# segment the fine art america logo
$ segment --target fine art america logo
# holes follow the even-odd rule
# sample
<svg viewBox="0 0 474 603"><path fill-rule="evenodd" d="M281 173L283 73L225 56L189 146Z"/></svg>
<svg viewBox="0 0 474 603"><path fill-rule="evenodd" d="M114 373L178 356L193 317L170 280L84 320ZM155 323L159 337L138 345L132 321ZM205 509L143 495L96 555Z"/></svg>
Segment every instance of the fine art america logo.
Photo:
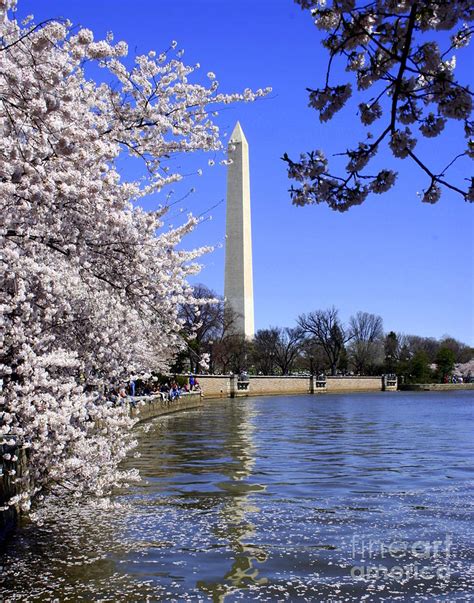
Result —
<svg viewBox="0 0 474 603"><path fill-rule="evenodd" d="M352 559L357 561L359 565L353 565L350 572L353 578L369 580L390 579L400 582L404 582L408 580L442 580L447 581L450 577L449 560L451 553L452 538L449 534L442 540L408 542L403 540L386 542L371 539L367 540L363 537L356 535L352 537Z"/></svg>

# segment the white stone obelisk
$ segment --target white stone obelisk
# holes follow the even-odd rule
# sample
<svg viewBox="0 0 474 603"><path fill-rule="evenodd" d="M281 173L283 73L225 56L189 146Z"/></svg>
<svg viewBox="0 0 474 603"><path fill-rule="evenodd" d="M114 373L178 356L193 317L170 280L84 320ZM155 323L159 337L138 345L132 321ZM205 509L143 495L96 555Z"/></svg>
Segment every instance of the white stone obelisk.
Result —
<svg viewBox="0 0 474 603"><path fill-rule="evenodd" d="M239 122L237 122L229 142L228 156L232 161L228 168L227 179L226 226L225 286L225 304L232 309L235 315L233 330L249 339L254 338L254 312L251 224L250 195L249 156L248 144Z"/></svg>

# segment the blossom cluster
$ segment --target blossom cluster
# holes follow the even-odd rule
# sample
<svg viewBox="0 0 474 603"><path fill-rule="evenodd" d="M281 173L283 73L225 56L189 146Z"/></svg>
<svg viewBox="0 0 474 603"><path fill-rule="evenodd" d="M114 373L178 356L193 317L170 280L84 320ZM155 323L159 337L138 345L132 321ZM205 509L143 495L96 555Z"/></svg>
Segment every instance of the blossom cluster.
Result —
<svg viewBox="0 0 474 603"><path fill-rule="evenodd" d="M321 122L327 121L331 119L335 113L339 111L345 104L351 95L352 91L350 84L333 87L326 86L323 90L314 90L309 93L309 106L318 110L319 112L319 117Z"/></svg>
<svg viewBox="0 0 474 603"><path fill-rule="evenodd" d="M309 89L309 106L317 110L321 123L330 120L336 112L343 108L352 93L352 86L350 82L335 85L331 83L332 68L338 56L345 60L347 72L353 72L359 93L371 89L372 96L359 104L359 119L364 126L370 126L378 120L381 125L380 134L367 133L367 138L373 143L360 142L357 148L345 151L349 161L346 167L347 177L340 180L345 183L340 189L341 193L346 185L350 188L356 204L360 202L360 192L368 188L375 193L386 187L391 178L381 186L378 177L359 173L380 150L384 142L397 158L411 157L431 179L426 195L428 202L436 202L440 197L438 190L442 185L462 195L467 201L471 201L471 196L462 184L447 182L445 170L439 174L414 153L417 135L432 138L442 134L448 119L464 122L468 147L454 159L472 155L472 134L468 133L473 107L473 94L469 87L461 85L455 78L456 57L453 52L468 45L474 31L472 3L465 0L416 0L376 0L367 3L354 0L294 0L304 9L309 10L317 27L327 34L323 42L330 55L324 87L315 90ZM293 199L299 204L314 202L314 183L306 182L309 186L291 190ZM334 189L330 185L328 195L324 197L318 187L318 202L326 202L337 210L346 205L347 199L341 199L341 203L334 203ZM444 30L452 30L449 48L441 49L438 39L428 39L428 35ZM290 179L295 171L294 164L289 167Z"/></svg>
<svg viewBox="0 0 474 603"><path fill-rule="evenodd" d="M342 212L353 206L362 204L370 192L383 192L382 188L386 190L395 182L395 174L387 172L381 173L373 179L371 184L363 184L359 178L353 176L351 185L348 180L331 176L327 171L328 163L322 151L303 154L298 162L294 162L285 154L283 158L288 163L288 173L290 178L302 183L301 187L290 189L293 205L301 206L311 203L317 203L326 202L332 209Z"/></svg>
<svg viewBox="0 0 474 603"><path fill-rule="evenodd" d="M90 29L74 30L68 22L47 21L42 26L20 25L7 11L14 3L1 0L0 75L0 204L2 216L2 349L0 362L4 380L0 403L0 443L13 435L29 447L31 487L18 502L28 509L32 495L102 495L136 477L134 472L118 470L119 463L134 445L129 413L107 400L106 387L126 377L130 370L165 370L182 345L178 308L194 298L186 277L199 269L196 260L209 249L177 250L177 246L199 221L190 215L180 228L163 229L167 206L145 213L136 202L183 177L178 171L171 171L165 160L176 154L220 149L219 129L209 116L217 105L262 97L267 91L222 94L214 77L210 85L189 81L197 66L186 66L172 54L155 58L155 53L137 57L131 69L120 59L128 52L125 42L113 43L113 37L96 41ZM124 153L143 163L143 176L133 182L122 179L117 163ZM94 82L87 74L91 62L108 71L110 84Z"/></svg>

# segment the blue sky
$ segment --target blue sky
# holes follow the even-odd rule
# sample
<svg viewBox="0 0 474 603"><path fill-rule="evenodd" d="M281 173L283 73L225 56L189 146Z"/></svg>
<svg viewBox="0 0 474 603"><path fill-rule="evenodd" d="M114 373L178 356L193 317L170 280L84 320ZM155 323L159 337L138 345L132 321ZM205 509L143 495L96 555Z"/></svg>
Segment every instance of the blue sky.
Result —
<svg viewBox="0 0 474 603"><path fill-rule="evenodd" d="M327 57L310 17L290 0L115 0L19 0L19 15L35 14L36 20L61 16L94 30L97 39L109 31L128 42L130 52L164 51L173 39L186 51L182 61L191 64L200 62L203 81L208 70L216 73L222 92L272 86L273 94L257 103L233 105L222 110L216 119L223 132L230 133L236 121L240 120L250 146L255 309L256 329L274 325L291 326L299 313L336 305L345 321L358 309L382 315L385 329L438 337L448 334L474 345L474 208L448 190L434 207L421 203L415 194L427 185L422 173L410 163L394 160L388 153L380 158L379 165L391 165L400 172L396 187L383 196L375 196L343 215L332 211L325 205L296 208L290 204L285 164L279 159L284 152L295 158L303 151L323 148L327 154L338 153L364 137L352 104L328 124L320 125L317 114L308 108L306 87L320 87L325 74ZM176 206L198 214L219 203L225 196L225 167L207 167L207 158L197 157L175 162L189 175L176 191L177 199L193 186L197 192ZM442 137L418 145L422 155L437 166L445 165L463 142L461 128L455 125ZM221 203L211 211L212 219L203 223L186 241L187 246L224 243L225 203ZM224 248L219 248L204 259L205 266L197 280L223 293ZM474 56L472 49L464 49L458 56L458 76L467 83ZM470 175L467 162L452 171L457 182ZM151 208L164 200L156 198L147 203ZM200 178L194 173L200 165L205 172ZM340 81L347 81L347 75L340 70Z"/></svg>

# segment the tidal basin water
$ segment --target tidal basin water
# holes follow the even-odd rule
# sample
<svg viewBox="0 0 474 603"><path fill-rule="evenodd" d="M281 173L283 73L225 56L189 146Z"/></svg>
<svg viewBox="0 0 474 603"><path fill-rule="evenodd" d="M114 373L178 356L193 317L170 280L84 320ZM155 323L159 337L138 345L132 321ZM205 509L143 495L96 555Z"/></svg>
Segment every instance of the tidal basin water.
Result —
<svg viewBox="0 0 474 603"><path fill-rule="evenodd" d="M11 540L2 556L1 595L4 601L124 601L458 601L474 600L473 434L474 392L438 393L393 393L248 398L216 402L203 409L162 417L138 429L140 459L130 458L129 466L139 466L144 481L114 496L119 508L93 509L86 505L54 510L42 526L23 525Z"/></svg>

